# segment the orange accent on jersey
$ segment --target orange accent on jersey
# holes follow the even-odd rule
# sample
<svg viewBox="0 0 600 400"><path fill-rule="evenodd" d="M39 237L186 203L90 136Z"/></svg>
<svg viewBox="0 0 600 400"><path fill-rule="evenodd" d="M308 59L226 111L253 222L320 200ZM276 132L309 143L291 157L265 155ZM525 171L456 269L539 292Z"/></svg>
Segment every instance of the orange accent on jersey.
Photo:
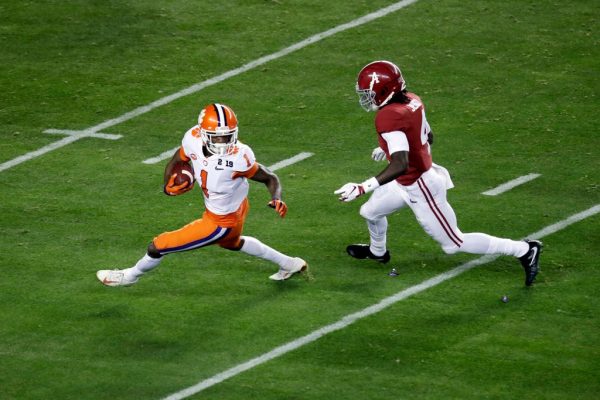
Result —
<svg viewBox="0 0 600 400"><path fill-rule="evenodd" d="M179 150L179 157L184 161L189 162L190 160L190 158L186 155L184 150L183 147L180 147Z"/></svg>
<svg viewBox="0 0 600 400"><path fill-rule="evenodd" d="M248 156L246 155L248 154L244 154L243 156L247 163L247 167L251 167L252 164Z"/></svg>
<svg viewBox="0 0 600 400"><path fill-rule="evenodd" d="M240 177L244 177L249 179L253 177L255 175L259 168L259 164L255 162L248 170L242 172L236 171L232 174L232 178L235 179Z"/></svg>
<svg viewBox="0 0 600 400"><path fill-rule="evenodd" d="M204 194L207 198L209 197L209 193L206 186L207 184L207 176L208 174L206 170L201 170L201 187Z"/></svg>
<svg viewBox="0 0 600 400"><path fill-rule="evenodd" d="M193 136L197 138L201 138L201 132L199 127L194 127L196 128L193 128L192 132L191 132Z"/></svg>

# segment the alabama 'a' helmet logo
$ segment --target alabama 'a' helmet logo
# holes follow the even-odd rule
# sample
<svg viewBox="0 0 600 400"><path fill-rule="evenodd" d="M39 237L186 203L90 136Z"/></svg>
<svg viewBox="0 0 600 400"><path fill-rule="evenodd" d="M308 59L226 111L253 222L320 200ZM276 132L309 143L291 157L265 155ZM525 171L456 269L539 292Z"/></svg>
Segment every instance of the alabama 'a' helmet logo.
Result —
<svg viewBox="0 0 600 400"><path fill-rule="evenodd" d="M238 131L238 121L234 112L229 106L218 103L213 103L203 108L200 113L198 119L198 124L200 131L200 135L204 144L210 153L220 155L232 154L237 141Z"/></svg>
<svg viewBox="0 0 600 400"><path fill-rule="evenodd" d="M376 72L374 72L370 74L371 78L371 81L369 86L371 90L372 90L375 84L380 83L378 76Z"/></svg>
<svg viewBox="0 0 600 400"><path fill-rule="evenodd" d="M394 63L387 61L375 61L366 65L359 73L356 84L356 90L359 97L359 103L366 111L374 111L387 104L392 97L397 93L405 89L406 85L400 69Z"/></svg>

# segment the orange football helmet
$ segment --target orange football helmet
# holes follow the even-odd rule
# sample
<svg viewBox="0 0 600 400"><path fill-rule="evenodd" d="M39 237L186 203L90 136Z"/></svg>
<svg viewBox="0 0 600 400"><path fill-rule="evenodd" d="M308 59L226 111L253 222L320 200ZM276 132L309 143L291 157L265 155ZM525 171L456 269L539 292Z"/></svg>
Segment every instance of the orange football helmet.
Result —
<svg viewBox="0 0 600 400"><path fill-rule="evenodd" d="M232 153L237 142L238 130L238 120L233 110L224 104L214 103L203 108L198 118L198 124L203 143L210 153L217 155L226 155Z"/></svg>

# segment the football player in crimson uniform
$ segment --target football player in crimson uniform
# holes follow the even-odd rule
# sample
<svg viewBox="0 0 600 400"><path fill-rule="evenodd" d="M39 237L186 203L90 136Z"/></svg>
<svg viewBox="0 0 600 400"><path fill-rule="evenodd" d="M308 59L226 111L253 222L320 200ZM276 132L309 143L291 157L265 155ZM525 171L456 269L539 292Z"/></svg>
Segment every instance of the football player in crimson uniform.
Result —
<svg viewBox="0 0 600 400"><path fill-rule="evenodd" d="M389 61L375 61L363 67L358 76L356 86L360 105L367 111L376 111L375 124L379 146L374 149L371 157L376 160L387 159L389 165L377 175L361 183L347 183L335 192L341 201L349 202L366 193L374 192L360 210L361 217L366 218L371 244L353 244L346 248L350 256L361 259L372 259L386 264L390 259L390 254L386 247L387 215L407 206L412 210L422 228L441 245L443 251L449 254L460 252L479 254L500 254L518 257L525 271L525 285L530 286L538 273L542 243L536 240L518 241L495 237L482 233L464 233L459 230L455 214L446 197L447 190L453 187L448 170L432 162L431 149L433 134L427 121L424 106L419 96L406 90L406 84L399 68Z"/></svg>
<svg viewBox="0 0 600 400"><path fill-rule="evenodd" d="M287 206L281 199L281 186L278 177L256 161L252 149L238 140L238 120L232 109L226 105L215 103L207 106L200 113L197 125L187 131L182 141L182 145L175 153L165 168L165 181L164 192L168 195L180 195L192 189L193 185L186 181L180 184L176 184L177 173L172 168L181 161L192 163L195 179L199 183L205 204L205 211L201 218L194 221L175 231L162 233L155 238L148 247L147 252L133 267L122 270L101 270L97 272L98 279L107 286L126 286L136 283L140 276L158 266L164 255L195 249L216 244L226 249L239 251L274 262L279 266L279 271L269 277L273 280L284 280L307 269L307 264L302 258L286 256L251 236L242 236L242 230L249 206L247 197L249 186L248 179L264 183L271 195L271 200L268 204L283 218L287 212Z"/></svg>

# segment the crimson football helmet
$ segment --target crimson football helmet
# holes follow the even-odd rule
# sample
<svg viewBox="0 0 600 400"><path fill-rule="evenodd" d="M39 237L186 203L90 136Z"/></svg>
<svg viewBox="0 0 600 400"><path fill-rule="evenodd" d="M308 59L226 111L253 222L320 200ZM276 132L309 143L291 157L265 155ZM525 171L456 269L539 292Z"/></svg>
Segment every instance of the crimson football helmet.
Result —
<svg viewBox="0 0 600 400"><path fill-rule="evenodd" d="M396 93L400 92L406 88L406 84L398 66L391 62L387 61L374 61L363 67L358 76L356 86L356 91L359 96L359 102L362 108L368 111L375 111L389 102L389 101Z"/></svg>
<svg viewBox="0 0 600 400"><path fill-rule="evenodd" d="M238 131L238 121L236 115L230 107L217 103L206 106L200 113L198 119L198 124L203 143L210 153L217 155L224 155L231 154L237 141Z"/></svg>

